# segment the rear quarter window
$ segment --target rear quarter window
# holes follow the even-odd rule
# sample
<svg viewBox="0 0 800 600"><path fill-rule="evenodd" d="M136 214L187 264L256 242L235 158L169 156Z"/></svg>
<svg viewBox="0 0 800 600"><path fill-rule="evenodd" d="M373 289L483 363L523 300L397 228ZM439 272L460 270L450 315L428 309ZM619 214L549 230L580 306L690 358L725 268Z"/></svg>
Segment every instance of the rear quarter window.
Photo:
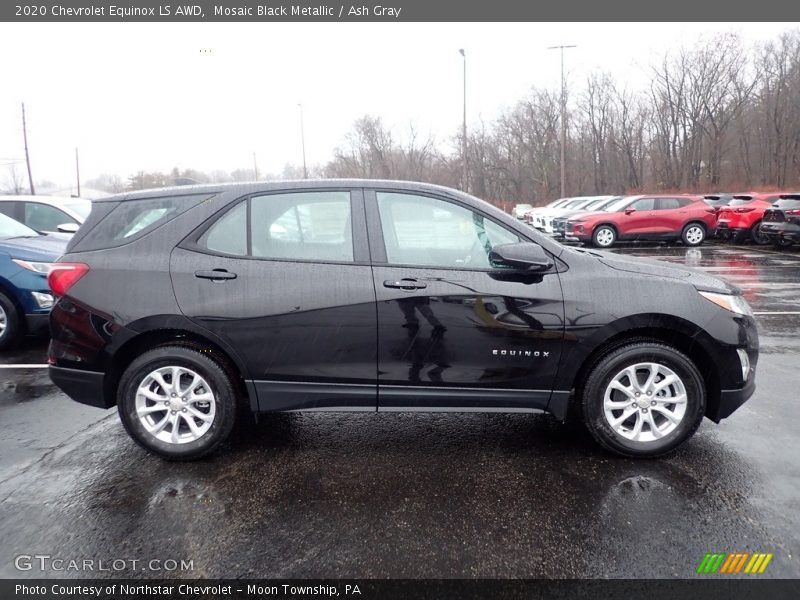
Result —
<svg viewBox="0 0 800 600"><path fill-rule="evenodd" d="M159 197L137 200L122 200L98 223L91 230L73 250L79 251L87 251L124 245L142 237L202 202L211 198L213 194L205 194Z"/></svg>
<svg viewBox="0 0 800 600"><path fill-rule="evenodd" d="M782 198L776 201L773 206L777 209L784 210L791 210L800 209L800 196L794 198Z"/></svg>

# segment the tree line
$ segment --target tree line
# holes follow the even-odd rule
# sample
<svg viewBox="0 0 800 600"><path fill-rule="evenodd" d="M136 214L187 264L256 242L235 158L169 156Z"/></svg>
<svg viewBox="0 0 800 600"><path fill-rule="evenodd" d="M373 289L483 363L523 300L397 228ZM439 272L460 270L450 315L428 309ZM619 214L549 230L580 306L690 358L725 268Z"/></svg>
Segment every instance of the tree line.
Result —
<svg viewBox="0 0 800 600"><path fill-rule="evenodd" d="M724 33L690 47L673 48L649 68L645 84L636 90L602 72L592 73L585 81L567 86L567 111L566 166L568 195L581 195L679 191L698 192L800 188L800 30L791 30L768 42L749 47L736 34ZM312 177L384 178L425 181L463 189L500 205L519 202L543 204L560 194L560 92L534 86L525 97L490 121L470 122L467 139L468 181L464 182L461 131L443 140L421 133L412 125L402 132L387 126L380 116L366 115L356 121L328 163L309 167ZM253 180L257 175L253 169L211 173L175 169L169 173L136 172L125 181L105 174L86 184L113 192L181 183ZM262 175L258 178L297 178L303 174L301 169L288 163L281 173Z"/></svg>

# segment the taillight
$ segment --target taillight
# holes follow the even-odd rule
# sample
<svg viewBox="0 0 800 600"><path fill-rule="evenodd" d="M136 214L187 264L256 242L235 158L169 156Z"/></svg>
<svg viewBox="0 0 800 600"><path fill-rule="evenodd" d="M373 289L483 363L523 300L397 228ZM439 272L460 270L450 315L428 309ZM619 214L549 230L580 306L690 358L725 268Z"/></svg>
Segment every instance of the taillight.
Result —
<svg viewBox="0 0 800 600"><path fill-rule="evenodd" d="M53 263L48 276L48 283L51 290L56 296L62 296L66 294L71 287L89 271L89 266L83 263Z"/></svg>
<svg viewBox="0 0 800 600"><path fill-rule="evenodd" d="M800 209L790 209L792 210L788 210L784 211L786 215L800 215Z"/></svg>

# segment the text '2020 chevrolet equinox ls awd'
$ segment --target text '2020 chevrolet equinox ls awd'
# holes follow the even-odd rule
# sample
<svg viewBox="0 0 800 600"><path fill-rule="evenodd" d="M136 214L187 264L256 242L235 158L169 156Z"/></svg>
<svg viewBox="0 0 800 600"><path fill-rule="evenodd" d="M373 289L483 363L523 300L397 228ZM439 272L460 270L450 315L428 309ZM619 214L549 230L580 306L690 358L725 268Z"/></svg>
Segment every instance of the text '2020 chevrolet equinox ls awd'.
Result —
<svg viewBox="0 0 800 600"><path fill-rule="evenodd" d="M117 405L124 428L144 448L167 458L194 458L212 451L230 434L240 403L254 412L319 410L548 412L560 419L577 414L604 448L628 456L659 456L692 436L704 415L717 422L728 416L752 395L759 340L751 310L737 289L720 280L696 272L607 253L566 248L481 200L443 187L408 182L325 180L201 186L129 193L101 199L48 276L57 300L51 314L50 377L73 400L104 408Z"/></svg>

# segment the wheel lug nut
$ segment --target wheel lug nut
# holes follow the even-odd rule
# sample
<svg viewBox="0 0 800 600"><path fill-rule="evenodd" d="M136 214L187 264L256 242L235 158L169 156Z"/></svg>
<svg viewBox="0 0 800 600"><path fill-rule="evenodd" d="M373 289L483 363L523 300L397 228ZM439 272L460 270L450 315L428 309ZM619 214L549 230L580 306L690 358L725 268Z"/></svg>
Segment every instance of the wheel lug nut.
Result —
<svg viewBox="0 0 800 600"><path fill-rule="evenodd" d="M648 396L652 395L652 393L653 392L649 391L647 393Z"/></svg>
<svg viewBox="0 0 800 600"><path fill-rule="evenodd" d="M651 402L651 406L655 406L656 405L656 401L654 400L652 401Z"/></svg>
<svg viewBox="0 0 800 600"><path fill-rule="evenodd" d="M173 410L171 411L170 411L172 415L174 415L177 413L175 412L177 411Z"/></svg>
<svg viewBox="0 0 800 600"><path fill-rule="evenodd" d="M177 395L176 393L172 393L171 395L172 397L176 397Z"/></svg>
<svg viewBox="0 0 800 600"><path fill-rule="evenodd" d="M648 409L646 408L642 408L642 413L647 413L648 411Z"/></svg>
<svg viewBox="0 0 800 600"><path fill-rule="evenodd" d="M170 402L169 404L169 401L165 401L164 404L164 405L169 406Z"/></svg>
<svg viewBox="0 0 800 600"><path fill-rule="evenodd" d="M184 407L182 410L183 413L186 413L187 411L186 407L185 409Z"/></svg>
<svg viewBox="0 0 800 600"><path fill-rule="evenodd" d="M636 392L635 395L636 397L640 397L638 396L642 395L638 392Z"/></svg>

